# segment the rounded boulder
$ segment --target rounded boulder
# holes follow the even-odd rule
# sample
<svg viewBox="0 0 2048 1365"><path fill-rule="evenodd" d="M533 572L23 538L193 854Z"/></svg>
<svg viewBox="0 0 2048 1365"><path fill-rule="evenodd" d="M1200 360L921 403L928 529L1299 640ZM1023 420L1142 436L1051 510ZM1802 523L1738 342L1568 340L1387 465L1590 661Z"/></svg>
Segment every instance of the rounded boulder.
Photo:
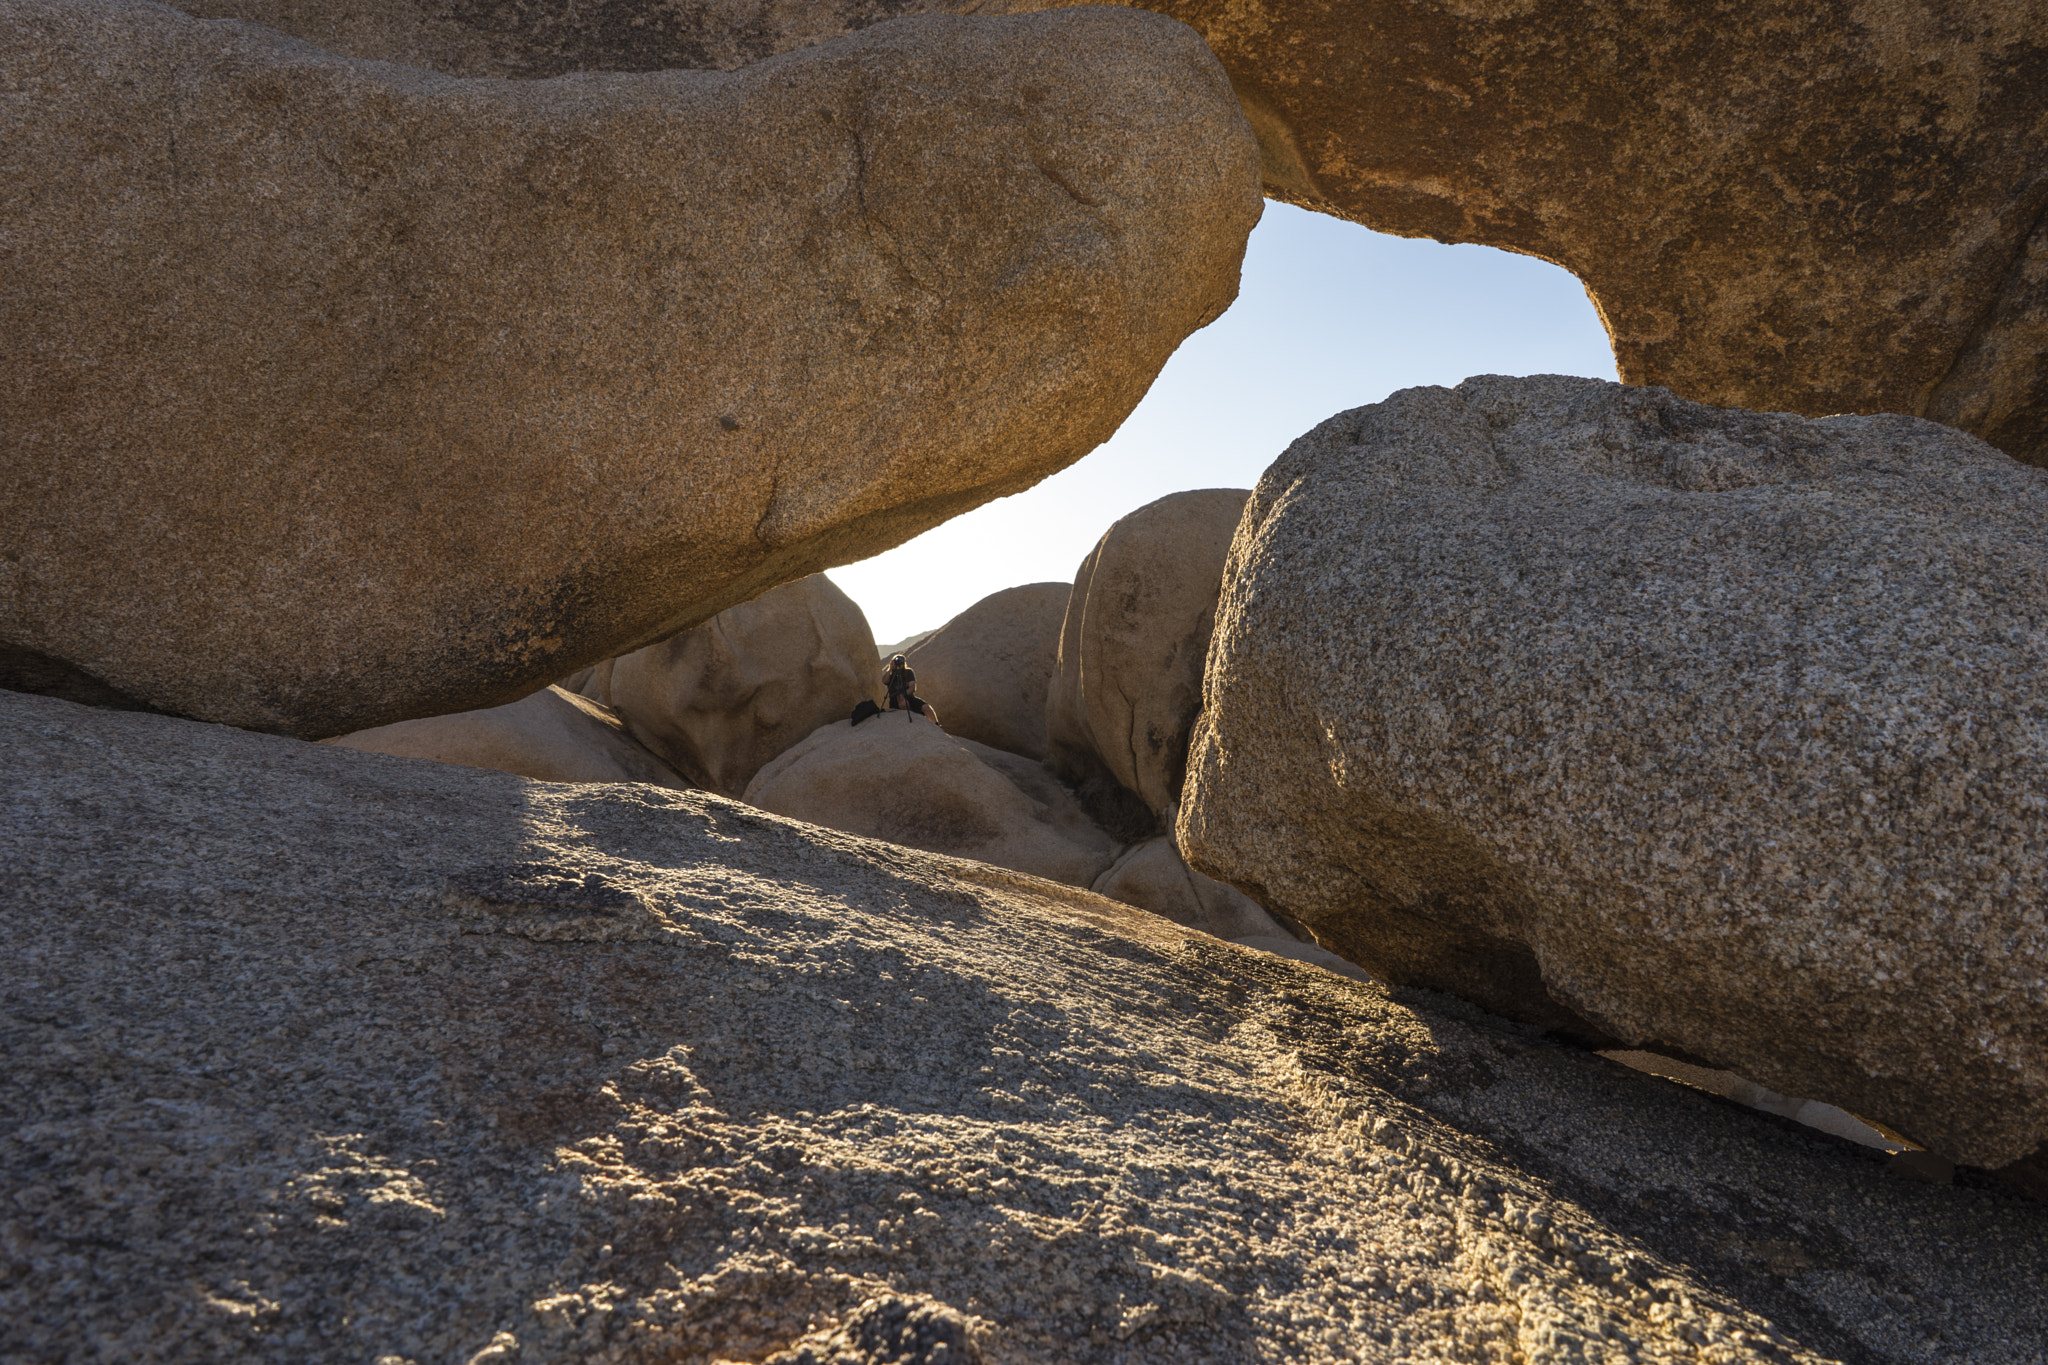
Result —
<svg viewBox="0 0 2048 1365"><path fill-rule="evenodd" d="M917 672L918 693L934 704L948 733L1033 759L1046 759L1046 698L1057 660L1061 629L1072 584L1038 583L1006 589L985 597L906 651L907 663Z"/></svg>
<svg viewBox="0 0 2048 1365"><path fill-rule="evenodd" d="M860 700L876 696L878 675L872 634L860 607L822 573L776 588L673 638L600 664L581 677L584 691L617 710L640 742L703 789L737 797L765 764L832 719L847 716Z"/></svg>
<svg viewBox="0 0 2048 1365"><path fill-rule="evenodd" d="M1214 488L1175 493L1140 508L1114 523L1078 569L1065 613L1045 710L1048 753L1054 768L1133 838L1156 832L1180 801L1190 730L1202 703L1203 676L1223 567L1249 491ZM1136 798L1120 800L1114 786Z"/></svg>
<svg viewBox="0 0 2048 1365"><path fill-rule="evenodd" d="M683 789L690 785L670 767L636 741L612 709L551 685L514 704L395 723L330 739L323 743L356 750L502 771L538 780L557 782L638 782Z"/></svg>
<svg viewBox="0 0 2048 1365"><path fill-rule="evenodd" d="M773 813L862 836L991 864L1083 888L1093 883L1116 857L1120 845L1091 821L1076 801L1041 766L1019 756L951 736L935 724L906 712L889 712L854 725L844 720L826 725L761 770L745 792L746 802Z"/></svg>

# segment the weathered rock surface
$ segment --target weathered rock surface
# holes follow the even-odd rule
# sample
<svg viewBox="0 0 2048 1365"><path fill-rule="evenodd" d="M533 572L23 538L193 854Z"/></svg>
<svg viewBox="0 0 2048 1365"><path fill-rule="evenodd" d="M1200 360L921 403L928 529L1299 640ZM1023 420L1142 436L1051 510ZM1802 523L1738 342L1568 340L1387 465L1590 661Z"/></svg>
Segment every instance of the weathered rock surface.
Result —
<svg viewBox="0 0 2048 1365"><path fill-rule="evenodd" d="M834 718L845 718L861 699L878 697L874 642L862 609L823 574L780 586L672 638L599 665L575 679L580 691L618 710L638 740L704 789L738 797L762 766Z"/></svg>
<svg viewBox="0 0 2048 1365"><path fill-rule="evenodd" d="M2031 1363L2048 1333L2048 1224L2036 1206L1972 1182L1936 1189L1887 1176L1879 1155L1641 1076L1420 993L1389 993L1218 942L1085 893L790 824L705 794L626 786L572 788L0 693L0 850L9 951L0 962L0 1185L8 1233L0 1335L9 1356L70 1362L199 1361L710 1362L832 1347L881 1330L972 1331L990 1362L1555 1360Z"/></svg>
<svg viewBox="0 0 2048 1365"><path fill-rule="evenodd" d="M562 782L640 782L679 788L689 786L682 777L633 738L614 710L552 685L524 699L500 707L396 723L331 739L324 743L361 751L497 770L539 780Z"/></svg>
<svg viewBox="0 0 2048 1365"><path fill-rule="evenodd" d="M2048 478L1953 430L1903 417L1806 419L1706 408L1657 392L1558 376L1410 390L1332 419L1297 441L1263 478L1233 549L1178 836L1190 864L1311 925L1318 939L1389 979L1431 984L1544 1023L1568 1007L1625 1043L1659 1042L1768 1086L1880 1120L1951 1156L1995 1166L2048 1139L2048 946L2039 891L2048 872L2048 555Z"/></svg>
<svg viewBox="0 0 2048 1365"><path fill-rule="evenodd" d="M905 651L908 664L916 671L918 692L935 706L948 733L1041 761L1047 757L1045 719L1047 691L1057 660L1061 630L1072 585L1064 583L1037 583L1005 589L982 599Z"/></svg>
<svg viewBox="0 0 2048 1365"><path fill-rule="evenodd" d="M1090 886L1096 893L1163 916L1179 924L1220 938L1234 940L1250 937L1292 937L1243 892L1189 869L1170 836L1159 836L1131 846Z"/></svg>
<svg viewBox="0 0 2048 1365"><path fill-rule="evenodd" d="M745 792L746 803L788 818L927 851L970 859L1080 887L1088 887L1116 859L1121 844L1096 826L1072 795L1039 763L950 735L926 719L907 712L889 712L853 726L846 719L827 725L764 767Z"/></svg>
<svg viewBox="0 0 2048 1365"><path fill-rule="evenodd" d="M2048 462L2048 160L2048 29L2036 0L1973 0L1922 8L1776 0L1746 7L1741 24L1705 23L1684 0L1589 5L1568 0L1420 7L1391 0L1249 9L1200 0L1152 0L1148 7L1191 23L1217 52L1259 136L1267 192L1389 232L1501 246L1559 263L1584 280L1611 333L1624 380L1669 386L1698 401L1807 414L1895 410L1958 425L2035 464ZM910 11L1048 8L1047 4L972 0L811 0L803 6L717 5L681 13L657 0L619 0L596 7L551 0L452 9L440 0L194 0L193 11L253 18L345 50L470 74L533 75L571 70L735 66Z"/></svg>
<svg viewBox="0 0 2048 1365"><path fill-rule="evenodd" d="M122 0L7 0L0 7L0 430L0 684L94 687L172 712L313 738L508 701L589 663L665 638L777 583L874 552L1066 465L1112 433L1180 340L1231 301L1244 239L1259 212L1255 146L1215 59L1184 26L1133 10L907 20L740 72L579 75L544 82L466 81L335 57L276 34Z"/></svg>
<svg viewBox="0 0 2048 1365"><path fill-rule="evenodd" d="M1110 782L1123 789L1169 827L1181 794L1190 729L1202 704L1203 671L1225 559L1248 492L1213 488L1170 494L1127 515L1112 525L1078 569L1063 622L1056 666L1046 704L1047 743L1054 768L1102 807L1100 792ZM1151 830L1118 829L1129 839Z"/></svg>

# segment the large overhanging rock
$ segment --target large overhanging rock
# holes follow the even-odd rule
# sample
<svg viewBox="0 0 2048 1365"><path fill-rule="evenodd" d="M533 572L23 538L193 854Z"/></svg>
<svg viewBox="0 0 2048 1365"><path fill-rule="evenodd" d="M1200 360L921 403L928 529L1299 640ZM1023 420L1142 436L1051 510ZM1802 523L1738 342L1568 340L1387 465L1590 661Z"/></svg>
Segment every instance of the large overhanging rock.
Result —
<svg viewBox="0 0 2048 1365"><path fill-rule="evenodd" d="M0 1187L9 1257L0 1295L9 1354L35 1361L536 1362L909 1359L898 1352L836 1355L829 1343L906 1317L1015 1365L1237 1361L1922 1361L2034 1365L2048 1330L2048 1224L2039 1207L1982 1187L1933 1190L1887 1177L1871 1153L1471 1015L1197 936L1087 893L787 823L709 795L638 787L572 788L0 692L0 863L10 878L0 982Z"/></svg>
<svg viewBox="0 0 2048 1365"><path fill-rule="evenodd" d="M666 637L776 583L873 552L1070 463L1114 431L1181 339L1227 306L1258 199L1257 150L1222 73L1194 33L1166 18L1120 9L905 21L743 71L574 76L539 82L468 81L335 57L274 33L123 0L0 0L0 431L0 681L310 737L501 703L587 663Z"/></svg>
<svg viewBox="0 0 2048 1365"><path fill-rule="evenodd" d="M1218 53L1259 133L1268 192L1390 232L1504 247L1560 263L1585 281L1608 326L1625 381L1666 385L1698 401L1809 414L1893 410L1956 424L2033 463L2048 463L2048 167L2048 41L2034 0L1972 0L1916 6L1777 0L1744 6L1740 22L1709 21L1687 0L1518 0L1511 4L1416 4L1401 0L1263 6L1253 10L1201 0L1153 0L1146 6L1193 24ZM912 10L992 10L980 0L818 0L677 8L663 0L536 0L452 9L441 0L192 0L194 12L250 17L350 51L469 73L536 76L568 70L735 66ZM1042 0L1003 0L1003 10L1049 8Z"/></svg>
<svg viewBox="0 0 2048 1365"><path fill-rule="evenodd" d="M1502 1012L1547 1024L1567 1006L1621 1039L1675 1046L1786 1094L1813 1097L1890 1124L1959 1159L2002 1165L2048 1139L2048 941L2041 910L2048 870L2048 555L2048 478L1953 430L1903 417L1801 418L1705 408L1656 391L1548 376L1415 390L1333 418L1296 442L1262 479L1231 552L1178 835L1191 865L1310 925L1321 941L1388 978L1460 993Z"/></svg>

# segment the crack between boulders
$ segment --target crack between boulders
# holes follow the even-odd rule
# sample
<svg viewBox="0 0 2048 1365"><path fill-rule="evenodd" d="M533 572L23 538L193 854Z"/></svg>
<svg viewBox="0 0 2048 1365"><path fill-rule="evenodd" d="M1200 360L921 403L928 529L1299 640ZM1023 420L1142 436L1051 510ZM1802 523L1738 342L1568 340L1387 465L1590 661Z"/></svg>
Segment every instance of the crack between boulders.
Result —
<svg viewBox="0 0 2048 1365"><path fill-rule="evenodd" d="M2030 212L2026 212L2028 226L2017 236L2014 249L2000 277L1999 287L1992 291L1983 307L1952 352L1941 374L1916 391L1912 415L1930 421L1929 412L1961 362L1987 334L2000 305L2016 288L2026 260L2030 243L2048 224L2048 174L2043 174L2027 193L2035 201Z"/></svg>

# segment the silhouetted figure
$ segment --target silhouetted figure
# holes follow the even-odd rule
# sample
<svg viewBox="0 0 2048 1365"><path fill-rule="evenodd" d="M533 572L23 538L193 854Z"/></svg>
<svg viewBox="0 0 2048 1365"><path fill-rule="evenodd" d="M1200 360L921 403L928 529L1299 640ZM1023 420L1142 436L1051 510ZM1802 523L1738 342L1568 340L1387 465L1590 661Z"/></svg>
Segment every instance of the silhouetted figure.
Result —
<svg viewBox="0 0 2048 1365"><path fill-rule="evenodd" d="M926 701L914 694L915 673L906 663L905 656L899 653L893 656L884 677L888 710L904 709L907 713L906 720L913 714L921 714L936 724L936 714Z"/></svg>

